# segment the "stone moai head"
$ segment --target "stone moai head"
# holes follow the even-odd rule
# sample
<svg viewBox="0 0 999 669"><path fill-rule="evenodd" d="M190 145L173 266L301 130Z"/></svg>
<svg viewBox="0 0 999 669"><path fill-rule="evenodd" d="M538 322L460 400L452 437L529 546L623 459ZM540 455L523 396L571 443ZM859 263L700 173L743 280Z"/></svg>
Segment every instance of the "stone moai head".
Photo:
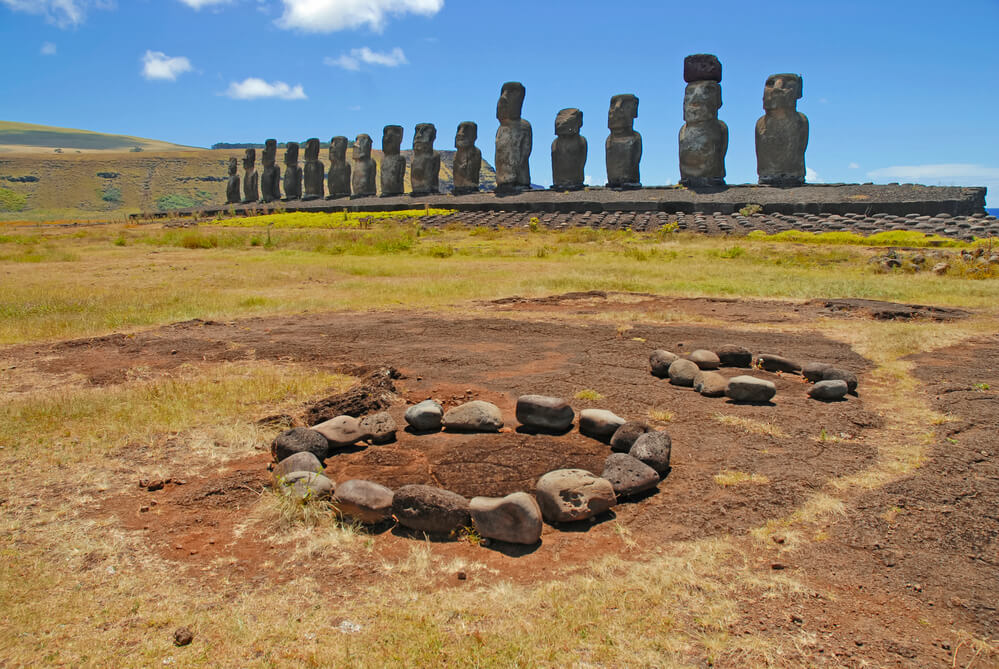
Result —
<svg viewBox="0 0 999 669"><path fill-rule="evenodd" d="M276 162L277 144L276 139L267 139L265 142L265 146L263 150L262 160L265 165L272 165Z"/></svg>
<svg viewBox="0 0 999 669"><path fill-rule="evenodd" d="M684 60L684 78L685 82L690 83L701 81L713 81L719 83L722 81L722 66L719 60L715 55L709 54L694 54L687 56Z"/></svg>
<svg viewBox="0 0 999 669"><path fill-rule="evenodd" d="M638 117L638 110L639 100L635 95L629 94L614 95L611 99L608 115L608 128L612 130L633 130L634 119Z"/></svg>
<svg viewBox="0 0 999 669"><path fill-rule="evenodd" d="M284 158L284 161L287 166L297 166L299 161L299 144L296 142L288 142L286 146L286 150Z"/></svg>
<svg viewBox="0 0 999 669"><path fill-rule="evenodd" d="M244 169L249 170L254 168L256 159L256 149L250 148L245 150L244 157L242 162Z"/></svg>
<svg viewBox="0 0 999 669"><path fill-rule="evenodd" d="M403 138L403 127L396 125L388 125L383 128L382 146L382 150L385 155L395 155L400 153L401 145Z"/></svg>
<svg viewBox="0 0 999 669"><path fill-rule="evenodd" d="M311 138L306 142L305 149L305 161L315 161L319 159L320 145L320 140L317 138Z"/></svg>
<svg viewBox="0 0 999 669"><path fill-rule="evenodd" d="M432 124L428 123L421 123L416 125L415 129L413 146L414 150L420 150L431 151L437 135L436 127Z"/></svg>
<svg viewBox="0 0 999 669"><path fill-rule="evenodd" d="M228 163L228 174L231 176L237 176L238 162L236 157L230 157Z"/></svg>
<svg viewBox="0 0 999 669"><path fill-rule="evenodd" d="M555 134L560 137L566 137L578 135L583 123L583 114L579 109L573 108L567 108L558 112L555 122Z"/></svg>
<svg viewBox="0 0 999 669"><path fill-rule="evenodd" d="M372 140L370 136L366 134L357 135L353 149L353 160L368 160L371 158Z"/></svg>
<svg viewBox="0 0 999 669"><path fill-rule="evenodd" d="M337 136L330 139L329 154L330 160L345 161L346 157L346 152L348 144L348 139L344 136Z"/></svg>
<svg viewBox="0 0 999 669"><path fill-rule="evenodd" d="M501 95L497 104L497 109L496 116L499 121L513 121L521 119L522 107L526 93L525 87L520 82L507 82L502 86Z"/></svg>
<svg viewBox="0 0 999 669"><path fill-rule="evenodd" d="M792 110L796 108L796 101L802 97L802 78L796 74L783 73L771 75L766 81L763 98L763 104L764 110L770 110L783 108Z"/></svg>
<svg viewBox="0 0 999 669"><path fill-rule="evenodd" d="M695 123L716 119L718 111L722 105L721 87L717 82L709 80L694 81L686 86L683 107L684 122Z"/></svg>
<svg viewBox="0 0 999 669"><path fill-rule="evenodd" d="M455 148L471 148L475 143L477 139L477 124L474 122L466 122L459 123L455 138Z"/></svg>

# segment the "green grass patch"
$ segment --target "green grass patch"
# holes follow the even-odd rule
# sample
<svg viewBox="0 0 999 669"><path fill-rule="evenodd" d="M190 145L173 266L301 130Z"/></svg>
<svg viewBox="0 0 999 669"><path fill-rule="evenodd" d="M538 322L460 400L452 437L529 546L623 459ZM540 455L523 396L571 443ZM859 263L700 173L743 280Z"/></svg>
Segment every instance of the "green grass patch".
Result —
<svg viewBox="0 0 999 669"><path fill-rule="evenodd" d="M27 195L5 188L0 188L0 211L11 212L19 212L23 210L27 201Z"/></svg>
<svg viewBox="0 0 999 669"><path fill-rule="evenodd" d="M789 230L773 234L768 234L758 229L747 234L747 239L758 241L787 242L810 244L820 244L870 246L931 247L946 247L955 248L972 246L969 243L936 235L929 235L916 231L886 231L867 236L845 231L814 232Z"/></svg>
<svg viewBox="0 0 999 669"><path fill-rule="evenodd" d="M218 218L210 223L215 226L248 228L271 227L278 229L287 228L316 228L333 229L370 227L372 223L383 221L396 221L417 218L429 215L446 215L454 213L454 210L440 209L416 209L388 212L340 212L336 213L302 212L277 213L251 217L235 218Z"/></svg>

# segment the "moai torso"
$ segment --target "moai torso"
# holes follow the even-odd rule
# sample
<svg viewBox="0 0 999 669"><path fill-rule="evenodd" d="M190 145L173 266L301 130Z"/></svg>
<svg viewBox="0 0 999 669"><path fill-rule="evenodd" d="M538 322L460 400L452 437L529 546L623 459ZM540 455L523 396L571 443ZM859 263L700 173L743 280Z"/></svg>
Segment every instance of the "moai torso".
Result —
<svg viewBox="0 0 999 669"><path fill-rule="evenodd" d="M477 125L473 122L463 122L458 125L455 140L456 150L453 167L454 194L459 195L467 194L479 191L480 177L482 158L481 150L474 145L477 138Z"/></svg>
<svg viewBox="0 0 999 669"><path fill-rule="evenodd" d="M372 140L368 134L361 134L356 138L352 154L351 177L351 187L352 197L369 197L376 195L376 163L371 157Z"/></svg>
<svg viewBox="0 0 999 669"><path fill-rule="evenodd" d="M685 58L684 77L687 82L683 106L685 124L679 132L679 157L681 184L694 187L723 186L726 174L724 161L728 146L728 129L726 124L718 119L718 111L722 105L722 100L720 84L722 71L720 63L716 57L708 54L699 54Z"/></svg>
<svg viewBox="0 0 999 669"><path fill-rule="evenodd" d="M342 136L336 136L331 139L329 150L329 156L330 164L328 174L328 198L332 199L349 196L351 188L350 166L346 159L346 151L348 143L347 138Z"/></svg>
<svg viewBox="0 0 999 669"><path fill-rule="evenodd" d="M386 197L399 195L404 193L404 185L406 166L406 160L400 152L403 135L403 127L395 125L388 125L383 130L381 172L380 176L381 196Z"/></svg>
<svg viewBox="0 0 999 669"><path fill-rule="evenodd" d="M269 202L281 200L280 182L281 178L280 168L276 165L277 143L275 139L266 140L262 158L263 166L261 181L261 197L264 202Z"/></svg>
<svg viewBox="0 0 999 669"><path fill-rule="evenodd" d="M794 74L775 74L767 79L763 98L765 115L756 122L756 150L758 166L759 183L778 186L798 186L805 184L805 155L809 134L809 124L806 116L796 110L796 104L802 93L801 77Z"/></svg>
<svg viewBox="0 0 999 669"><path fill-rule="evenodd" d="M579 134L583 121L583 114L578 108L561 109L556 118L555 127L556 138L551 145L553 190L577 190L582 188L585 177L584 172L588 149L587 140Z"/></svg>
<svg viewBox="0 0 999 669"><path fill-rule="evenodd" d="M311 138L306 142L305 155L303 200L323 199L324 195L324 187L325 167L319 159L320 143L319 138Z"/></svg>
<svg viewBox="0 0 999 669"><path fill-rule="evenodd" d="M244 175L243 180L244 195L243 200L244 203L253 203L259 201L258 176L255 168L256 150L251 148L245 150L243 162Z"/></svg>
<svg viewBox="0 0 999 669"><path fill-rule="evenodd" d="M230 157L228 167L228 177L226 193L226 204L236 204L241 202L240 183L240 179L238 175L238 162L236 157Z"/></svg>
<svg viewBox="0 0 999 669"><path fill-rule="evenodd" d="M301 167L299 165L299 144L296 142L288 142L286 146L286 150L284 158L285 165L284 186L285 196L284 201L300 200L302 197L302 187L303 175Z"/></svg>
<svg viewBox="0 0 999 669"><path fill-rule="evenodd" d="M440 192L439 181L441 158L439 153L433 150L433 145L436 138L436 129L434 125L423 123L416 126L414 135L413 150L413 161L411 171L412 195L436 194Z"/></svg>
<svg viewBox="0 0 999 669"><path fill-rule="evenodd" d="M636 96L629 94L615 95L611 100L608 116L608 127L611 131L605 143L606 168L608 180L607 187L623 189L641 188L640 172L640 164L643 148L641 135L633 129L634 120L638 115L639 100Z"/></svg>
<svg viewBox="0 0 999 669"><path fill-rule="evenodd" d="M497 105L497 118L501 123L496 135L496 150L495 155L497 192L507 193L530 189L531 184L529 162L533 141L532 129L530 123L520 117L526 91L520 83L510 82L503 86L500 99Z"/></svg>

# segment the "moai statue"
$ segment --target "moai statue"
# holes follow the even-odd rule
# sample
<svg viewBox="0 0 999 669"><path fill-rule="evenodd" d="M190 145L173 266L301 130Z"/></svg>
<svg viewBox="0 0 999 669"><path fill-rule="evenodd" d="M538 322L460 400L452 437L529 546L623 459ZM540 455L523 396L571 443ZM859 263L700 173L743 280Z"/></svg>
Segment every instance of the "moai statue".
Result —
<svg viewBox="0 0 999 669"><path fill-rule="evenodd" d="M588 150L587 140L579 134L583 121L583 114L579 109L569 108L559 111L555 121L555 132L557 136L551 146L553 184L550 190L579 190L583 188L585 176L584 171Z"/></svg>
<svg viewBox="0 0 999 669"><path fill-rule="evenodd" d="M383 130L382 147L383 155L381 165L380 181L382 198L404 194L404 181L406 169L406 159L400 154L401 144L403 137L403 127L396 125L386 125Z"/></svg>
<svg viewBox="0 0 999 669"><path fill-rule="evenodd" d="M230 157L228 164L228 179L226 193L226 204L239 204L241 201L240 186L240 179L237 173L238 169L238 162L236 157Z"/></svg>
<svg viewBox="0 0 999 669"><path fill-rule="evenodd" d="M614 95L611 100L608 115L608 127L611 132L605 143L606 169L608 180L608 187L618 189L634 189L641 188L640 171L640 163L643 151L642 136L634 130L634 120L638 115L639 98L631 94Z"/></svg>
<svg viewBox="0 0 999 669"><path fill-rule="evenodd" d="M421 195L436 194L440 193L439 178L441 159L440 153L434 151L433 145L436 139L437 132L434 124L422 123L416 126L414 135L413 148L413 160L411 170L412 195L416 196Z"/></svg>
<svg viewBox="0 0 999 669"><path fill-rule="evenodd" d="M263 202L268 202L279 201L281 198L280 183L281 177L280 168L276 165L277 143L275 139L268 139L265 143L262 156L263 168L261 179L261 198Z"/></svg>
<svg viewBox="0 0 999 669"><path fill-rule="evenodd" d="M351 172L351 184L352 198L369 197L376 195L376 162L371 158L372 140L368 134L360 134L356 138L353 150Z"/></svg>
<svg viewBox="0 0 999 669"><path fill-rule="evenodd" d="M296 142L287 142L284 158L285 168L284 183L284 190L285 194L284 201L302 200L302 189L303 175L301 167L299 165L299 144Z"/></svg>
<svg viewBox="0 0 999 669"><path fill-rule="evenodd" d="M497 187L495 191L499 194L518 193L531 188L529 160L532 149L533 138L531 124L520 117L526 92L525 86L518 82L508 82L503 85L497 107L497 118L501 123L496 135L495 163Z"/></svg>
<svg viewBox="0 0 999 669"><path fill-rule="evenodd" d="M244 158L242 162L244 173L243 182L244 192L243 203L254 203L259 200L258 181L258 175L255 168L256 154L256 150L252 148L245 150Z"/></svg>
<svg viewBox="0 0 999 669"><path fill-rule="evenodd" d="M802 78L795 74L774 74L767 78L763 98L764 115L756 122L756 151L760 184L779 186L800 186L805 184L805 156L809 135L809 125L807 117L796 110L797 100L802 97Z"/></svg>
<svg viewBox="0 0 999 669"><path fill-rule="evenodd" d="M726 124L718 119L718 111L722 105L721 87L722 67L716 56L706 54L689 55L684 62L684 78L687 83L683 106L685 124L679 132L679 157L681 184L690 187L702 187L723 186L726 175L724 161L728 146L728 129Z"/></svg>
<svg viewBox="0 0 999 669"><path fill-rule="evenodd" d="M331 139L329 149L329 157L330 163L328 175L328 199L335 199L349 196L351 188L350 165L346 159L346 152L348 144L347 138L343 136L336 136Z"/></svg>
<svg viewBox="0 0 999 669"><path fill-rule="evenodd" d="M325 167L319 159L320 143L319 138L312 138L306 141L305 150L304 187L303 200L323 199L324 195L324 185Z"/></svg>
<svg viewBox="0 0 999 669"><path fill-rule="evenodd" d="M453 165L454 195L463 195L479 192L480 176L482 160L481 150L474 145L477 139L477 123L465 121L459 124L457 129L455 140L456 151Z"/></svg>

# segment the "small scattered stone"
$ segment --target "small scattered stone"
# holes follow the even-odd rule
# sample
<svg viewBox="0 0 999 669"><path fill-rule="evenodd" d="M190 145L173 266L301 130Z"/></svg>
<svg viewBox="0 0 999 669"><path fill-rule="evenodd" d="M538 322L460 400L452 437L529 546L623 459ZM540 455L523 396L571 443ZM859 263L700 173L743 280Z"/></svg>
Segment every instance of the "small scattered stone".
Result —
<svg viewBox="0 0 999 669"><path fill-rule="evenodd" d="M334 486L333 482L321 474L303 471L290 473L281 480L280 489L283 494L297 501L328 498L333 494Z"/></svg>
<svg viewBox="0 0 999 669"><path fill-rule="evenodd" d="M693 386L695 390L705 397L723 397L728 383L728 379L719 373L710 371L700 371L694 378Z"/></svg>
<svg viewBox="0 0 999 669"><path fill-rule="evenodd" d="M525 395L518 398L516 405L516 419L526 427L554 432L561 432L571 428L576 413L564 399L539 395Z"/></svg>
<svg viewBox="0 0 999 669"><path fill-rule="evenodd" d="M417 432L426 432L439 430L442 424L442 420L444 413L442 405L434 400L429 399L421 402L408 408L404 417L407 423Z"/></svg>
<svg viewBox="0 0 999 669"><path fill-rule="evenodd" d="M666 350L659 349L652 352L649 359L651 368L652 375L661 378L667 378L669 367L672 363L678 359L678 356Z"/></svg>
<svg viewBox="0 0 999 669"><path fill-rule="evenodd" d="M373 444L380 445L391 443L396 440L397 423L388 412L380 412L375 414L363 417L360 422L360 429Z"/></svg>
<svg viewBox="0 0 999 669"><path fill-rule="evenodd" d="M563 522L572 522L590 518L606 511L616 504L617 499L612 484L608 481L582 469L563 469L549 472L539 479L536 486L536 497L545 520L552 523Z"/></svg>
<svg viewBox="0 0 999 669"><path fill-rule="evenodd" d="M392 490L379 484L369 481L357 479L351 479L340 484L335 491L334 500L341 514L365 524L377 524L386 520L391 516L394 495Z"/></svg>
<svg viewBox="0 0 999 669"><path fill-rule="evenodd" d="M741 346L728 344L721 347L715 351L720 361L721 366L730 367L738 367L747 368L752 366L752 353L747 349Z"/></svg>
<svg viewBox="0 0 999 669"><path fill-rule="evenodd" d="M801 364L782 356L771 354L762 354L757 357L757 361L761 369L772 372L779 372L792 373L801 371Z"/></svg>
<svg viewBox="0 0 999 669"><path fill-rule="evenodd" d="M448 430L467 432L496 432L503 427L503 420L501 411L496 405L482 400L475 400L450 409L444 414L443 423Z"/></svg>
<svg viewBox="0 0 999 669"><path fill-rule="evenodd" d="M950 268L950 264L946 262L941 262L934 265L931 270L934 274L938 275L942 275L947 273Z"/></svg>
<svg viewBox="0 0 999 669"><path fill-rule="evenodd" d="M685 359L678 359L671 364L668 371L670 383L674 385L688 387L692 386L694 378L699 371L699 367L695 363Z"/></svg>
<svg viewBox="0 0 999 669"><path fill-rule="evenodd" d="M670 435L664 431L654 431L639 436L630 450L629 455L647 465L657 472L661 477L670 471L671 441Z"/></svg>
<svg viewBox="0 0 999 669"><path fill-rule="evenodd" d="M275 482L278 482L292 472L307 472L322 473L323 469L323 465L313 453L308 451L301 451L290 456L280 461L273 469L272 474Z"/></svg>
<svg viewBox="0 0 999 669"><path fill-rule="evenodd" d="M848 392L854 393L858 385L858 378L854 373L840 368L830 367L823 372L823 380L841 380L845 381L848 387Z"/></svg>
<svg viewBox="0 0 999 669"><path fill-rule="evenodd" d="M612 453L605 461L602 477L610 481L617 497L628 497L654 488L660 480L658 473L652 468L639 460L626 453Z"/></svg>
<svg viewBox="0 0 999 669"><path fill-rule="evenodd" d="M467 580L467 573L463 571L460 571L456 573L456 577L457 579L462 581Z"/></svg>
<svg viewBox="0 0 999 669"><path fill-rule="evenodd" d="M809 381L814 383L822 380L824 372L832 366L828 363L816 362L808 362L802 368L802 375Z"/></svg>
<svg viewBox="0 0 999 669"><path fill-rule="evenodd" d="M470 524L469 500L456 493L427 485L406 485L398 489L394 495L392 507L393 514L401 524L411 529L432 534L446 535Z"/></svg>
<svg viewBox="0 0 999 669"><path fill-rule="evenodd" d="M770 401L777 392L776 385L769 381L745 375L730 378L725 394L731 399L737 402L756 403L764 403Z"/></svg>
<svg viewBox="0 0 999 669"><path fill-rule="evenodd" d="M343 415L330 419L311 428L326 438L330 447L335 448L342 448L351 446L365 438L366 434L362 429L359 420L351 416Z"/></svg>
<svg viewBox="0 0 999 669"><path fill-rule="evenodd" d="M623 424L615 431L610 440L610 446L612 451L620 453L627 453L631 448L636 440L642 435L650 431L651 427L645 423L638 421L628 421Z"/></svg>
<svg viewBox="0 0 999 669"><path fill-rule="evenodd" d="M191 630L186 627L178 627L173 634L174 645L180 647L187 646L193 642L194 636Z"/></svg>
<svg viewBox="0 0 999 669"><path fill-rule="evenodd" d="M279 462L292 455L299 452L310 452L320 461L325 460L329 448L329 444L326 438L315 430L303 427L295 427L280 433L273 441L271 445L271 451L274 461Z"/></svg>
<svg viewBox="0 0 999 669"><path fill-rule="evenodd" d="M715 352L703 349L698 349L689 354L688 359L693 362L702 370L710 370L717 369L720 365L720 358Z"/></svg>
<svg viewBox="0 0 999 669"><path fill-rule="evenodd" d="M834 401L841 400L849 391L847 382L839 379L834 380L823 380L818 382L809 388L808 395L814 399L822 401Z"/></svg>
<svg viewBox="0 0 999 669"><path fill-rule="evenodd" d="M585 409L580 412L579 425L580 434L603 441L609 441L620 426L627 421L608 410L596 409Z"/></svg>
<svg viewBox="0 0 999 669"><path fill-rule="evenodd" d="M470 516L480 536L510 543L533 545L540 540L542 529L542 519L541 510L535 498L525 492L517 492L501 498L475 497L470 501Z"/></svg>

